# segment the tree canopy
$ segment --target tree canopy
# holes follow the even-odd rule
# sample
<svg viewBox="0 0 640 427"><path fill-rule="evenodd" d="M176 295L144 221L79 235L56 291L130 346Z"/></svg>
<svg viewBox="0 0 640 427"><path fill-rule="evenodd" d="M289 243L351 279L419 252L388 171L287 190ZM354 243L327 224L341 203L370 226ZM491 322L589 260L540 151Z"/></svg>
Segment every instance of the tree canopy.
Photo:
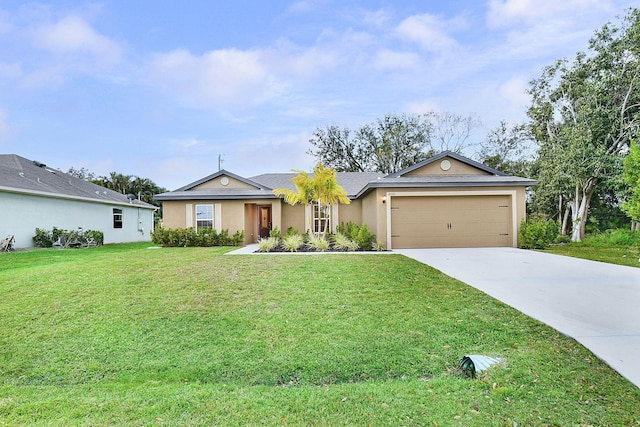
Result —
<svg viewBox="0 0 640 427"><path fill-rule="evenodd" d="M640 121L640 64L638 55L640 48L640 11L631 8L619 25L607 24L597 31L590 40L588 53L578 52L573 60L562 59L544 69L541 76L531 82L529 92L532 96L532 103L528 112L531 122L531 130L539 145L536 167L540 184L536 189L536 197L556 199L559 209L567 209L565 218L571 218L572 241L580 241L584 237L586 221L591 199L599 183L620 175L621 161L628 149L631 139L637 134Z"/></svg>
<svg viewBox="0 0 640 427"><path fill-rule="evenodd" d="M324 164L338 171L375 171L389 174L397 172L421 161L443 150L461 152L467 145L472 132L479 124L479 120L471 116L465 117L450 113L437 113L433 112L422 115L398 114L388 114L371 124L367 124L354 131L348 128L332 125L325 128L317 128L310 140L312 148L307 151Z"/></svg>

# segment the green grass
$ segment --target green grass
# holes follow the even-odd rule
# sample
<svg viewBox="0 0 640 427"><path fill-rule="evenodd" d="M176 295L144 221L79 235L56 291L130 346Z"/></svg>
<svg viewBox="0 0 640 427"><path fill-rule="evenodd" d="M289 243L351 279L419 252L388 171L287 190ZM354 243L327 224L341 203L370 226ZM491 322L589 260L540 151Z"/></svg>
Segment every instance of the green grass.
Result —
<svg viewBox="0 0 640 427"><path fill-rule="evenodd" d="M576 342L477 291L426 266L398 255L221 256L229 248L175 248L149 249L146 243L77 250L40 250L0 255L0 425L175 426L192 425L334 425L526 426L640 425L640 391ZM482 354L502 357L504 361L472 380L455 368L463 354Z"/></svg>
<svg viewBox="0 0 640 427"><path fill-rule="evenodd" d="M587 236L584 241L560 246L554 246L544 252L546 252L614 264L636 267L640 267L640 232L635 232L625 229L616 229L592 234Z"/></svg>

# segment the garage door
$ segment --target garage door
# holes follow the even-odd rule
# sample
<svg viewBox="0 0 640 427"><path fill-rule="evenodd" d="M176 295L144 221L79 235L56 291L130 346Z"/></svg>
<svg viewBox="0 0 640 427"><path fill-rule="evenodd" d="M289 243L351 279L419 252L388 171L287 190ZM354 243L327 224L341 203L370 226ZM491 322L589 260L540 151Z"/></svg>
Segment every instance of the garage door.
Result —
<svg viewBox="0 0 640 427"><path fill-rule="evenodd" d="M512 246L512 214L511 195L483 195L479 196L411 196L399 197L395 196L391 198L391 243L393 248L450 247L485 247Z"/></svg>

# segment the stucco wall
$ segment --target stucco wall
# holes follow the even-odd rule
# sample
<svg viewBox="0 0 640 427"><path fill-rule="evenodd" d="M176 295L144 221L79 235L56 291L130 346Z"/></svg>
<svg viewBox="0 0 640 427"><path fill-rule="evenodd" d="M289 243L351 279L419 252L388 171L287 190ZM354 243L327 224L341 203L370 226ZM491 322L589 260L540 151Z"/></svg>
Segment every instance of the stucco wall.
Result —
<svg viewBox="0 0 640 427"><path fill-rule="evenodd" d="M81 228L100 231L104 232L104 243L113 243L143 241L150 241L150 233L153 229L153 211L149 209L143 209L132 206L106 204L11 193L0 192L0 239L12 234L16 238L15 248L26 248L33 247L33 238L36 228L50 230L54 227L65 229L74 229ZM123 229L113 229L113 208L123 209Z"/></svg>
<svg viewBox="0 0 640 427"><path fill-rule="evenodd" d="M340 225L340 223L344 223L353 222L361 226L362 220L362 200L352 200L350 204L339 204L339 214L338 223L335 225Z"/></svg>

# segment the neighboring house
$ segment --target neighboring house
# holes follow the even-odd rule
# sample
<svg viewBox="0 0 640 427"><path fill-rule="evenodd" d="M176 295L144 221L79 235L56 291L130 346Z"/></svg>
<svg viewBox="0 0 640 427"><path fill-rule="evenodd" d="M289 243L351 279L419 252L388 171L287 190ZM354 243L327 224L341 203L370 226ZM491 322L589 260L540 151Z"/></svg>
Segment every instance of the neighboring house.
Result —
<svg viewBox="0 0 640 427"><path fill-rule="evenodd" d="M342 222L352 221L360 225L365 224L387 248L516 246L519 226L526 213L526 188L537 183L533 180L511 176L454 153L447 151L394 174L347 172L337 172L337 181L348 193L351 203L331 206L331 216L327 215L327 208L315 206L290 206L272 193L275 188L295 188L291 180L295 173L266 174L245 178L223 170L173 191L157 195L156 199L163 202L163 225L167 228L199 228L228 229L230 234L244 229L246 244L255 242L275 227L284 232L291 226L300 232L324 228L324 222L330 217L332 231Z"/></svg>
<svg viewBox="0 0 640 427"><path fill-rule="evenodd" d="M150 233L153 229L153 213L156 207L103 187L48 167L44 164L15 155L0 154L0 239L10 235L15 235L15 248L25 248L34 246L32 239L36 228L50 230L54 227L73 230L79 227L104 232L104 243L143 241L150 241Z"/></svg>

